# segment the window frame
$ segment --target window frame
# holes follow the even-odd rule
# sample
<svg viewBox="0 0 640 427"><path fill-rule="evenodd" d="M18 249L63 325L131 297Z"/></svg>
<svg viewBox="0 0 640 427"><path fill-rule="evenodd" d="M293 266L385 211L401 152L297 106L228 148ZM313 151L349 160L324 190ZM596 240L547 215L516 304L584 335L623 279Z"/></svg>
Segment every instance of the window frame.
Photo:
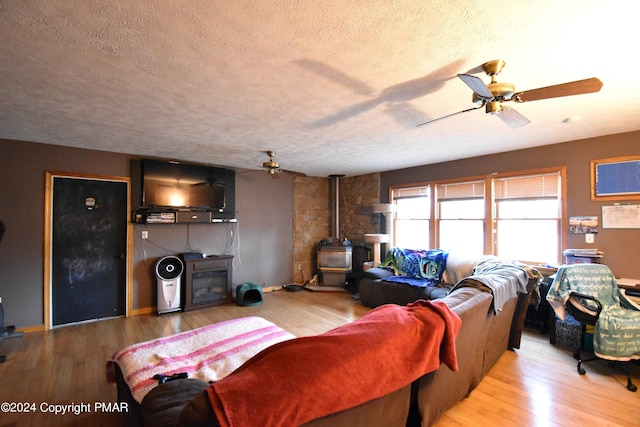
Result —
<svg viewBox="0 0 640 427"><path fill-rule="evenodd" d="M388 199L390 203L394 203L394 191L419 187L429 187L430 203L429 228L429 248L439 248L440 237L439 233L440 217L438 210L438 204L437 185L462 184L484 181L484 196L485 206L484 229L484 254L497 254L497 205L495 197L495 180L541 175L558 174L560 190L557 196L560 200L558 223L558 244L556 258L561 264L562 256L562 248L566 247L568 226L566 202L567 196L566 166L552 167L497 173L487 175L466 177L451 179L429 181L410 184L401 184L389 186ZM545 262L545 260L518 260L527 263ZM397 246L396 236L394 232L392 245ZM394 228L396 218L394 213Z"/></svg>
<svg viewBox="0 0 640 427"><path fill-rule="evenodd" d="M434 216L433 220L435 229L434 233L435 239L430 243L430 247L440 247L440 225L441 221L451 220L441 218L440 211L440 198L438 194L438 186L473 184L483 182L484 192L482 197L484 201L484 218L480 219L483 221L483 235L485 236L483 244L484 253L487 253L487 244L486 240L487 226L487 213L489 212L488 207L486 202L487 198L487 176L475 176L475 177L441 180L432 182L434 195L433 199L434 209ZM456 219L460 221L471 220L479 220L477 219Z"/></svg>
<svg viewBox="0 0 640 427"><path fill-rule="evenodd" d="M414 183L416 184L407 185L391 186L389 189L389 200L394 204L393 190L416 189L423 187L428 187L428 190L425 196L429 198L429 203L430 209L428 218L417 218L413 220L428 221L428 233L430 243L433 239L433 221L434 217L433 194L433 189L429 183ZM397 205L393 213L393 225L392 242L390 242L392 246L397 246L396 240L398 233L396 233L398 217L397 216ZM409 221L412 219L400 219L404 221ZM410 197L402 197L406 199ZM413 197L419 197L418 195Z"/></svg>

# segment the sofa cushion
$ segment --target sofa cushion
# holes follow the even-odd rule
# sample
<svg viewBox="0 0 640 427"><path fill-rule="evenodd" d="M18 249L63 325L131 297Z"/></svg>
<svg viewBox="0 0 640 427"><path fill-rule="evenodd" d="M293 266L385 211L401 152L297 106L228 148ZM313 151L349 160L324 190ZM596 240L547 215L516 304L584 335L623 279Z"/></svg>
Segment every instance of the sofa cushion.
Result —
<svg viewBox="0 0 640 427"><path fill-rule="evenodd" d="M365 271L363 277L375 280L375 279L379 279L391 276L395 273L387 269L375 267L369 269Z"/></svg>
<svg viewBox="0 0 640 427"><path fill-rule="evenodd" d="M422 419L422 426L430 426L448 409L468 395L480 382L484 373L484 345L487 335L492 332L487 326L487 318L490 314L491 296L488 292L473 288L462 288L450 293L443 301L462 319L462 327L456 339L456 347L460 369L456 372L443 368L424 376L418 381L417 392L417 403ZM507 350L505 344L502 351Z"/></svg>
<svg viewBox="0 0 640 427"><path fill-rule="evenodd" d="M408 417L411 398L411 384L394 392L349 409L332 414L303 424L304 427L314 427L357 426L376 427L405 426Z"/></svg>
<svg viewBox="0 0 640 427"><path fill-rule="evenodd" d="M454 285L466 277L471 276L476 265L487 258L489 256L473 257L463 257L457 256L453 253L449 253L446 262L446 268L443 275L443 281L448 284Z"/></svg>
<svg viewBox="0 0 640 427"><path fill-rule="evenodd" d="M212 408L208 397L205 390L197 394L193 399L186 403L179 415L177 424L176 425L180 427L220 427L220 424L215 415Z"/></svg>
<svg viewBox="0 0 640 427"><path fill-rule="evenodd" d="M365 306L373 308L385 304L389 304L406 305L420 299L430 300L442 298L450 291L450 287L433 286L423 287L413 286L402 283L391 282L384 279L373 280L369 278L363 278L359 287L361 301Z"/></svg>
<svg viewBox="0 0 640 427"><path fill-rule="evenodd" d="M141 403L141 412L143 421L143 425L160 427L167 426L176 426L179 415L185 405L210 385L206 382L194 379L181 379L179 380L169 381L154 388L145 396Z"/></svg>

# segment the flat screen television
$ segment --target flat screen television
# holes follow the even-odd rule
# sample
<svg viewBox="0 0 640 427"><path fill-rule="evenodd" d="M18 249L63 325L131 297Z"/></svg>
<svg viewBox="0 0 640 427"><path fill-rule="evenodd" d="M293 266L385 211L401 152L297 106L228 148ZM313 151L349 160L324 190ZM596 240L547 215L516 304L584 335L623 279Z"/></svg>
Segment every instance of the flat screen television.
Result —
<svg viewBox="0 0 640 427"><path fill-rule="evenodd" d="M139 162L141 174L141 205L150 208L188 209L195 210L209 210L214 212L214 217L225 218L234 218L234 210L235 172L227 169L193 164L168 162L155 160L143 160Z"/></svg>

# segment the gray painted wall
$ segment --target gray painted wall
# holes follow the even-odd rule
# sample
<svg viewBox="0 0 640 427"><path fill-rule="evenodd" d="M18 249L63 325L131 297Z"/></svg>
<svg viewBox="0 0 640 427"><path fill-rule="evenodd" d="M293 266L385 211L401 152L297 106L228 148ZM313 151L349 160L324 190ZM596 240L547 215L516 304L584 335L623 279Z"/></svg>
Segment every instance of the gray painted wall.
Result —
<svg viewBox="0 0 640 427"><path fill-rule="evenodd" d="M0 294L5 312L5 323L22 327L38 326L44 324L43 277L45 171L67 172L95 175L129 176L131 155L112 153L17 141L0 140L0 218L6 223L7 231L0 245ZM287 175L276 181L260 171L238 174L236 180L236 204L238 223L235 243L228 247L236 257L233 272L235 284L250 281L270 285L290 283L292 267L293 179ZM176 224L147 226L150 236L149 242L141 243L139 232L145 225L134 225L134 249L133 309L143 309L155 305L155 286L152 271L153 264L158 257L183 252L187 247L187 229L190 247L211 254L224 252L232 229L230 224L201 224L188 226Z"/></svg>
<svg viewBox="0 0 640 427"><path fill-rule="evenodd" d="M518 150L509 152L381 173L381 201L386 202L389 197L389 186L410 183L415 183L463 177L481 176L496 173L527 170L558 166L567 166L567 216L601 216L602 205L609 205L614 202L591 201L590 192L590 160L640 155L640 132L631 132L522 150ZM602 262L608 264L616 276L640 279L640 264L637 259L640 254L640 229L625 230L617 229L605 229L601 227L594 244L586 244L582 234L567 234L567 248L596 248L605 252ZM640 205L640 200L632 202Z"/></svg>
<svg viewBox="0 0 640 427"><path fill-rule="evenodd" d="M91 174L129 176L129 155L24 142L0 140L0 218L7 224L7 232L0 246L0 294L5 310L5 323L25 327L43 325L43 247L45 170ZM567 216L600 215L602 205L607 203L590 201L589 160L640 154L640 131L437 164L381 173L381 202L388 200L388 187L392 185L563 165L567 165ZM292 262L293 185L291 177L285 175L279 180L273 180L261 172L238 173L236 184L238 237L231 250L237 257L234 263L234 284L250 281L272 285L291 282ZM147 226L134 225L134 274L133 309L142 309L155 305L155 291L151 269L156 257L183 251L187 246L187 229L189 234L189 247L208 253L220 253L225 250L233 226L227 224L187 225L149 225L150 241L140 242L140 231ZM618 276L640 278L640 265L637 260L640 249L640 230L601 230L592 246L585 244L582 235L568 235L568 247L596 247L606 252L604 260Z"/></svg>

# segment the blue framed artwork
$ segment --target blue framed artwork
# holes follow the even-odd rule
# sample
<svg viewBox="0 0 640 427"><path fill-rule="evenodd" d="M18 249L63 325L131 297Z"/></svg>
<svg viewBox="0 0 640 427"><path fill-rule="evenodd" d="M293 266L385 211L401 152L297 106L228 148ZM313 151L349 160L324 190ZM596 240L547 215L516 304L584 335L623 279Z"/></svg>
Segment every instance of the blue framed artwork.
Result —
<svg viewBox="0 0 640 427"><path fill-rule="evenodd" d="M625 157L597 160L591 160L591 199L595 201L618 200L636 200L640 199L640 156L629 156Z"/></svg>

